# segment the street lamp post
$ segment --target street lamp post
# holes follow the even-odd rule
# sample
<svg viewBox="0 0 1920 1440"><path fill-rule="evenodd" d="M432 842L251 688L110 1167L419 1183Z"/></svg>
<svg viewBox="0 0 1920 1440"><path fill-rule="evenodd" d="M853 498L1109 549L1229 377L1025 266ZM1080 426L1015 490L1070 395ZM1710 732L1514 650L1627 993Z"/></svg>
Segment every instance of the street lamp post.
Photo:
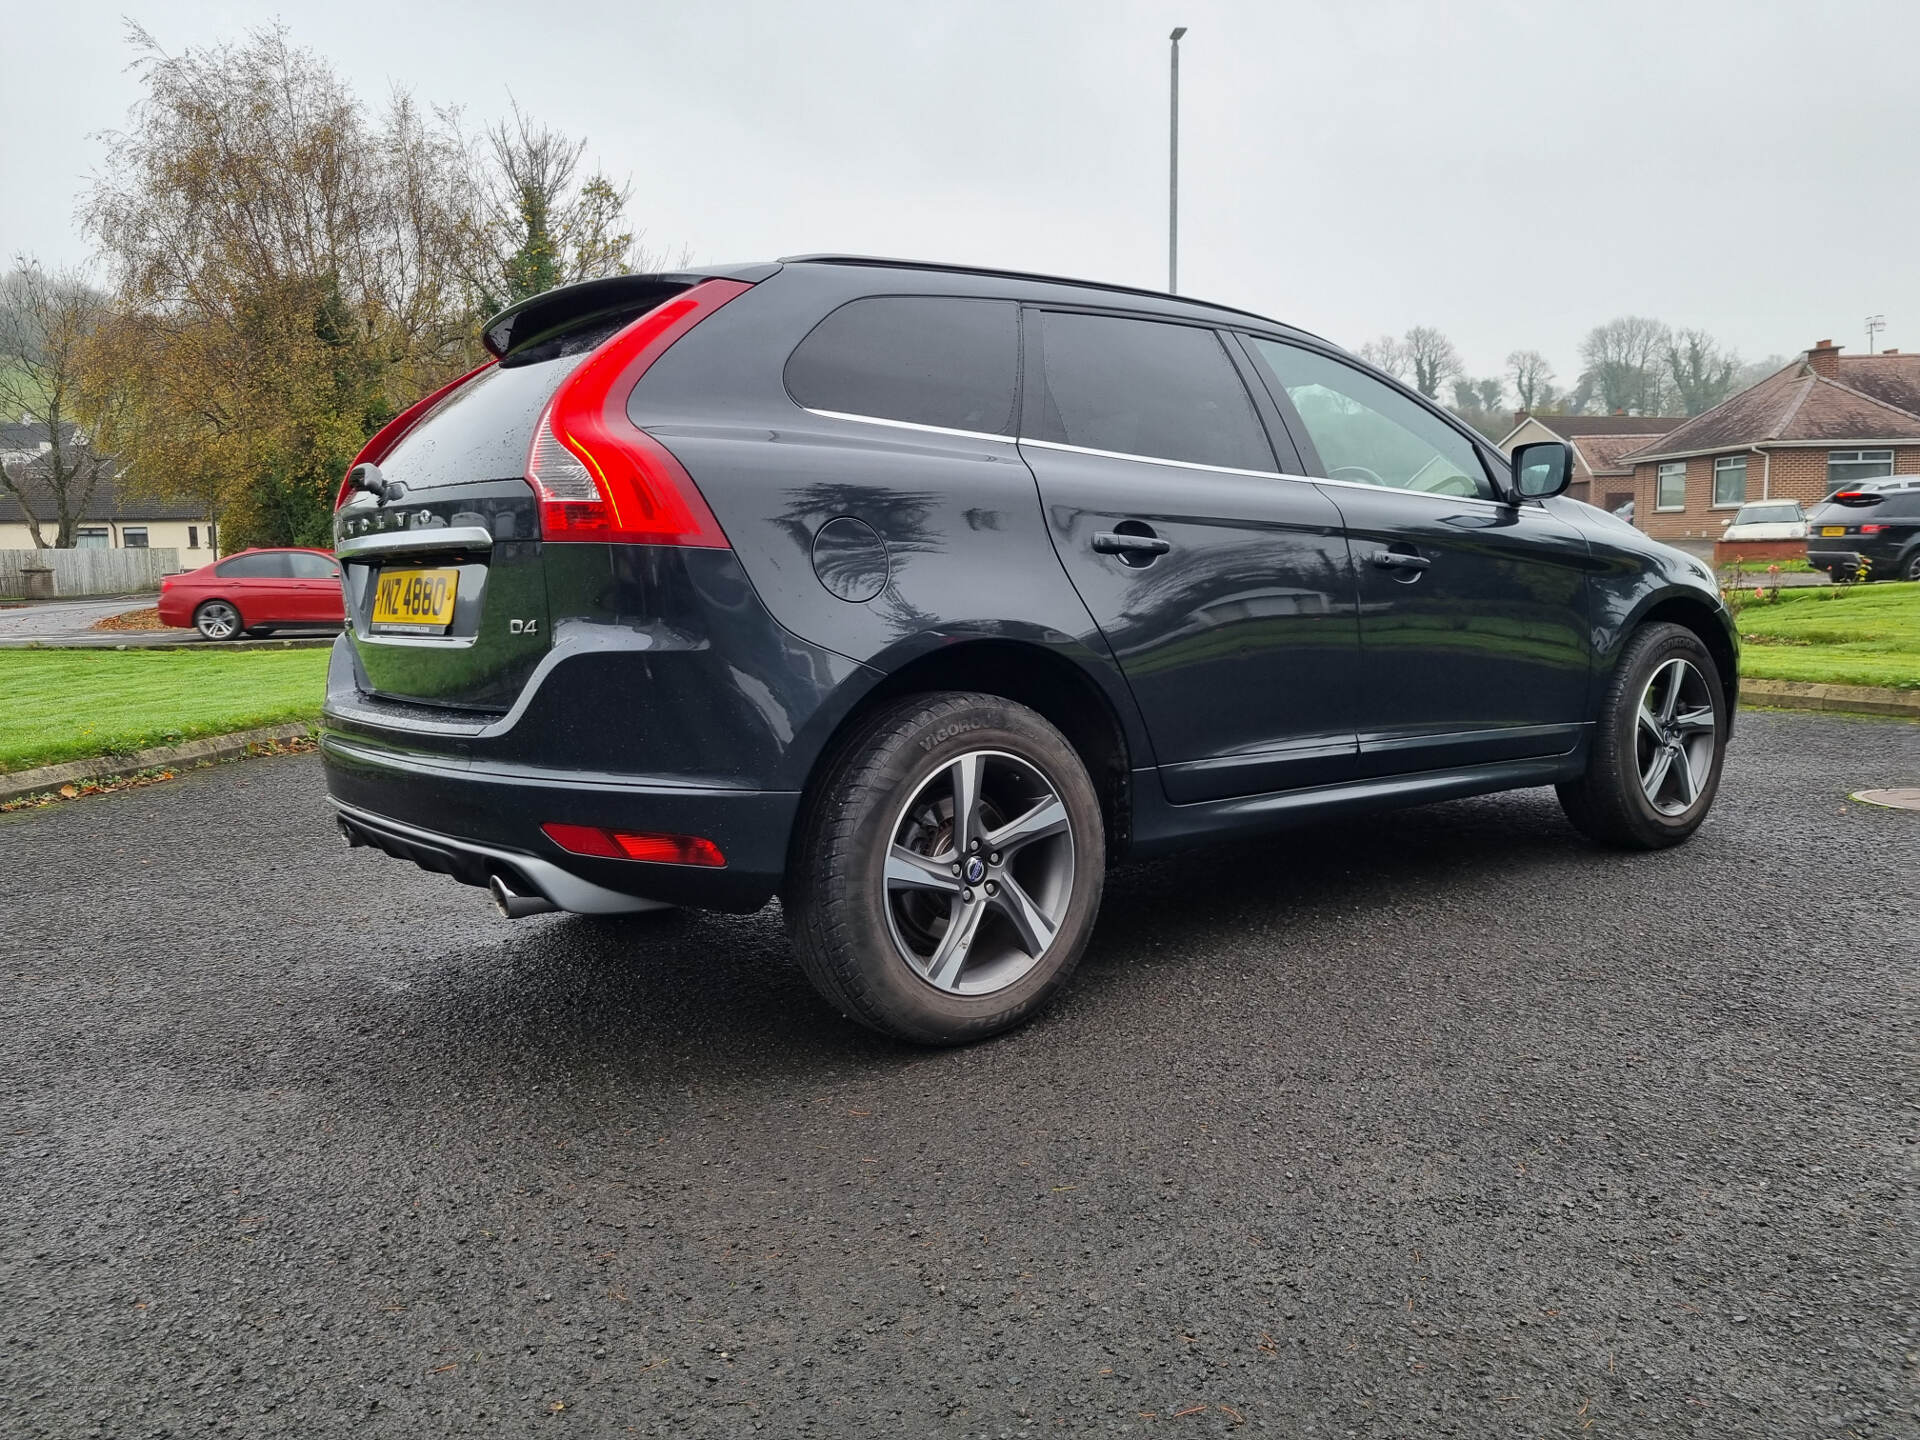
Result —
<svg viewBox="0 0 1920 1440"><path fill-rule="evenodd" d="M1187 26L1173 28L1170 35L1170 141L1169 164L1169 243L1168 256L1169 274L1168 289L1171 294L1177 292L1178 216L1179 110L1179 42L1187 32Z"/></svg>

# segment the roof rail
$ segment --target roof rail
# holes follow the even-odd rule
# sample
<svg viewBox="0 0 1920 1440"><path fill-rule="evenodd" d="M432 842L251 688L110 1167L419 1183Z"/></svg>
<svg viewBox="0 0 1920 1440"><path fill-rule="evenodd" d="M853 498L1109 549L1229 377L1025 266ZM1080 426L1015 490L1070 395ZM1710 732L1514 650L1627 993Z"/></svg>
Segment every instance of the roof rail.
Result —
<svg viewBox="0 0 1920 1440"><path fill-rule="evenodd" d="M956 273L1088 288L1179 302L1245 316L1270 324L1278 324L1272 318L1246 309L1168 292L1081 278L999 268L860 255L819 253L779 257L782 263L809 263Z"/></svg>

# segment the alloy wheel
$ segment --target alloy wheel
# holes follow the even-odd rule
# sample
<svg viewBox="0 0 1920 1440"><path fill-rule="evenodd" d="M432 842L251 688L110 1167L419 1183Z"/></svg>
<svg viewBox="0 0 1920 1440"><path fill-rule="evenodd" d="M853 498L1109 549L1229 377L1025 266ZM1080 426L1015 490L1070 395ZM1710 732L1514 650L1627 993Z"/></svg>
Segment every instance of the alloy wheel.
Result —
<svg viewBox="0 0 1920 1440"><path fill-rule="evenodd" d="M1003 751L979 750L960 755L923 780L895 817L884 865L884 906L893 940L916 974L939 991L968 996L988 994L1017 983L1045 955L1061 929L1073 891L1075 856L1070 817L1056 786L1033 762Z"/></svg>
<svg viewBox="0 0 1920 1440"><path fill-rule="evenodd" d="M230 639L240 629L240 617L236 609L230 603L222 601L210 601L201 606L195 618L196 627L205 638L216 641Z"/></svg>
<svg viewBox="0 0 1920 1440"><path fill-rule="evenodd" d="M1695 805L1712 771L1716 740L1716 718L1712 696L1703 675L1690 661L1675 657L1656 667L1640 697L1635 726L1636 761L1642 790L1651 806L1666 816L1679 816Z"/></svg>

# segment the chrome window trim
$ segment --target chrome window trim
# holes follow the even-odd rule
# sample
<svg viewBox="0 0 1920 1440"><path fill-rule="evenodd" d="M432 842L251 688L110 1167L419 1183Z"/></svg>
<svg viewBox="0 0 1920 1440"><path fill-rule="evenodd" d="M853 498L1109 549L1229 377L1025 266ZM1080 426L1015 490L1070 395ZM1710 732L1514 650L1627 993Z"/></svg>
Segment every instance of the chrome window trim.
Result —
<svg viewBox="0 0 1920 1440"><path fill-rule="evenodd" d="M1016 443L1016 436L951 428L915 422L801 406L806 413L825 418L869 424L915 432L1011 444Z"/></svg>
<svg viewBox="0 0 1920 1440"><path fill-rule="evenodd" d="M335 548L335 558L345 560L462 550L490 550L494 542L492 532L481 526L427 526L378 532L340 539Z"/></svg>
<svg viewBox="0 0 1920 1440"><path fill-rule="evenodd" d="M1220 466L1124 452L1116 452L1021 436L1018 441L1021 445L1104 458L1167 466L1212 473L1247 476L1257 478L1309 478L1305 477L1290 477L1279 471L1263 471L1244 468Z"/></svg>
<svg viewBox="0 0 1920 1440"><path fill-rule="evenodd" d="M1279 471L1263 471L1091 448L1021 436L1013 436L963 430L802 406L805 412L819 417L951 437L1016 444L1061 452L1211 473L1262 479L1276 479L1422 498L1451 503L1472 503L1502 508L1508 503L1497 498L1452 495Z"/></svg>

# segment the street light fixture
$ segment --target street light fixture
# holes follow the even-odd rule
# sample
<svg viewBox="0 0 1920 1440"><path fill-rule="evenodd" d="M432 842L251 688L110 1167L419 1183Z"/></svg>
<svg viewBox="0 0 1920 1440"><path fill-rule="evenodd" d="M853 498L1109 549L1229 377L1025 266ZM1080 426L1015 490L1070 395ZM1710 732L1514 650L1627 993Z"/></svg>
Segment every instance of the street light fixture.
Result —
<svg viewBox="0 0 1920 1440"><path fill-rule="evenodd" d="M1179 118L1179 42L1187 32L1187 26L1173 28L1170 35L1170 141L1169 164L1169 249L1168 254L1169 274L1168 289L1170 293L1177 293Z"/></svg>

